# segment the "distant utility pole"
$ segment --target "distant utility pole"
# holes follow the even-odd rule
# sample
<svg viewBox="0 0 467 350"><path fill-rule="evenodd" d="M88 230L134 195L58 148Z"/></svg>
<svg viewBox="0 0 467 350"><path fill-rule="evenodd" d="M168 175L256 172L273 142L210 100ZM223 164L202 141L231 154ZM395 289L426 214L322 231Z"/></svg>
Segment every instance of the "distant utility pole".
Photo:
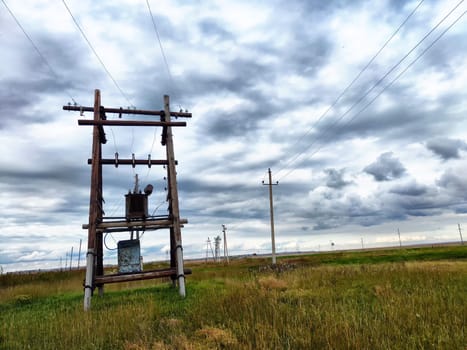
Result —
<svg viewBox="0 0 467 350"><path fill-rule="evenodd" d="M210 238L208 237L207 241L205 242L207 243L206 248L206 262L208 261L209 251L210 248L212 255L214 260L214 251L213 251Z"/></svg>
<svg viewBox="0 0 467 350"><path fill-rule="evenodd" d="M70 266L69 268L71 272L72 269L72 265L73 251L73 247L71 247L70 260Z"/></svg>
<svg viewBox="0 0 467 350"><path fill-rule="evenodd" d="M78 261L77 268L79 271L80 266L81 252L82 243L82 239L80 239L79 249L78 256Z"/></svg>
<svg viewBox="0 0 467 350"><path fill-rule="evenodd" d="M399 228L396 230L398 231L398 235L400 246L401 248L402 246L400 232Z"/></svg>
<svg viewBox="0 0 467 350"><path fill-rule="evenodd" d="M364 248L364 243L363 238L362 236L361 241L362 251Z"/></svg>
<svg viewBox="0 0 467 350"><path fill-rule="evenodd" d="M229 263L229 257L227 245L226 232L227 229L225 225L222 225L224 241L224 258L227 263L228 265Z"/></svg>
<svg viewBox="0 0 467 350"><path fill-rule="evenodd" d="M463 239L461 228L460 224L458 224L458 228L460 236L462 246L464 244Z"/></svg>
<svg viewBox="0 0 467 350"><path fill-rule="evenodd" d="M272 169L268 168L269 181L268 184L265 184L263 180L262 185L268 185L269 187L270 210L271 235L272 249L272 264L276 264L275 242L274 224L273 199L272 186L274 185L278 185L278 181L276 181L273 185L272 181L272 177L271 170Z"/></svg>
<svg viewBox="0 0 467 350"><path fill-rule="evenodd" d="M220 244L221 238L222 237L218 236L214 238L215 246L215 262L219 262L220 260Z"/></svg>

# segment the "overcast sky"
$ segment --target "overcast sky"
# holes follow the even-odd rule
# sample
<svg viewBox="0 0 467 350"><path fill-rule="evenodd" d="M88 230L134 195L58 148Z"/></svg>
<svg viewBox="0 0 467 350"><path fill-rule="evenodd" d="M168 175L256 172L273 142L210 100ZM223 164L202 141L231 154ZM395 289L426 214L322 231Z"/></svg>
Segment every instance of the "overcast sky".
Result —
<svg viewBox="0 0 467 350"><path fill-rule="evenodd" d="M165 55L164 59L146 1L122 0L111 1L67 0L66 4L95 51L91 49L62 1L34 0L2 0L0 7L0 145L0 264L4 271L61 267L73 246L75 259L81 238L86 249L87 232L80 227L88 221L91 142L91 126L78 126L79 112L63 112L62 106L72 102L93 107L94 89L101 89L103 106L163 110L163 94L170 94L172 110L186 109L193 114L186 127L173 130L182 216L190 221L182 231L185 257L205 257L207 238L221 234L221 225L226 224L229 250L233 254L267 253L271 249L268 200L267 169L273 170L274 194L277 251L340 249L399 245L398 228L402 244L459 241L458 223L466 223L467 203L466 187L467 35L466 4L459 0L327 1L316 0L260 1L148 1ZM133 185L136 172L144 185L151 182L156 190L150 198L149 211L158 215L166 214L164 168L104 167L105 213L109 216L124 215L124 195ZM106 127L108 142L103 147L104 157L112 158L117 151L121 157L163 158L159 128ZM168 231L147 232L140 243L145 261L165 259L169 241ZM107 235L107 247L114 249L118 240L128 239L128 234ZM115 250L105 250L105 263L115 263Z"/></svg>

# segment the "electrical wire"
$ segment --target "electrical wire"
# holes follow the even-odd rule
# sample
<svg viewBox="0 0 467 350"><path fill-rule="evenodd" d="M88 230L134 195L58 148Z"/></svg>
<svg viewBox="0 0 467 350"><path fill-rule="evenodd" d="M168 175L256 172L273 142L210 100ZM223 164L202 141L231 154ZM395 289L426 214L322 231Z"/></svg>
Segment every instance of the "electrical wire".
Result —
<svg viewBox="0 0 467 350"><path fill-rule="evenodd" d="M354 78L342 91L334 101L309 129L293 144L298 145L319 123L336 105L347 92L356 82L360 77L369 67L392 40L418 9L422 4L425 0L421 0L411 12L398 27L380 48ZM295 160L296 157L290 160L275 173L279 173Z"/></svg>
<svg viewBox="0 0 467 350"><path fill-rule="evenodd" d="M42 53L41 51L32 39L31 37L26 31L12 11L8 6L5 1L6 0L1 0L7 10L18 26L22 31L25 36L31 44L36 52L52 74L57 81L60 81L60 78L47 59ZM68 96L76 107L78 104L68 90L65 87L65 91Z"/></svg>
<svg viewBox="0 0 467 350"><path fill-rule="evenodd" d="M78 23L72 12L66 3L65 0L62 0L63 3L77 28L95 56L102 66L104 70L112 81L121 94L126 100L129 103L130 107L135 107L122 89L118 83L107 68L103 61L100 57L87 37L84 31Z"/></svg>
<svg viewBox="0 0 467 350"><path fill-rule="evenodd" d="M393 66L389 70L369 89L355 102L321 134L321 139L324 135L328 134L332 127L336 126L339 122L357 106L376 88L398 67L406 60L408 56L414 52L436 29L465 1L461 0L457 5L452 8L447 15L446 15L420 40L419 40L415 46L411 49ZM311 144L307 147L301 151L296 154L287 164L291 164L294 162L314 145L315 145L320 138L315 138ZM279 177L279 181L287 176L297 169L293 168L287 172ZM361 112L358 112L352 119L352 120L356 118ZM312 155L316 154L316 152L313 152ZM278 172L276 172L276 176L278 176ZM377 95L379 97L381 93ZM376 98L372 100L373 102ZM318 148L319 150L322 146ZM285 169L283 167L281 170Z"/></svg>
<svg viewBox="0 0 467 350"><path fill-rule="evenodd" d="M467 9L459 16L445 29L423 50L397 75L376 95L362 108L357 112L348 120L347 120L343 126L346 126L354 120L365 110L384 92L391 86L404 74L430 49L467 13ZM464 1L462 0L451 12L438 23L436 27L437 27ZM284 178L292 173L297 168L294 168L281 176L279 180ZM322 145L311 153L310 156L312 156L324 147L323 143ZM332 126L336 125L338 123L334 123ZM327 131L331 130L328 127ZM339 122L342 118L338 119Z"/></svg>
<svg viewBox="0 0 467 350"><path fill-rule="evenodd" d="M160 37L159 33L153 14L148 0L146 0L146 2L149 13L157 39L163 60L170 80L173 88L175 90L176 85L175 84L168 62Z"/></svg>

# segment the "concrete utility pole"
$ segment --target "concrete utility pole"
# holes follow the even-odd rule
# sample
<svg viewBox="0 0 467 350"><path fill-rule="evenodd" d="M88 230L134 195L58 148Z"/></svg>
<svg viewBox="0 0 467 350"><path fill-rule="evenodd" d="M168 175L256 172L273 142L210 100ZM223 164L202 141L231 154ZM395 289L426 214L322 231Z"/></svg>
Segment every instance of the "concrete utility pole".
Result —
<svg viewBox="0 0 467 350"><path fill-rule="evenodd" d="M401 248L402 246L400 232L399 228L396 230L398 231L398 235L400 246Z"/></svg>
<svg viewBox="0 0 467 350"><path fill-rule="evenodd" d="M223 230L224 244L224 258L226 261L228 265L229 262L229 257L227 245L226 232L227 229L225 225L222 225Z"/></svg>
<svg viewBox="0 0 467 350"><path fill-rule="evenodd" d="M274 223L273 197L272 188L273 185L278 185L278 181L277 180L275 184L272 183L272 177L271 170L269 167L268 172L269 180L268 184L265 184L263 180L262 184L270 186L269 187L270 211L271 236L272 248L272 264L276 264L275 240Z"/></svg>
<svg viewBox="0 0 467 350"><path fill-rule="evenodd" d="M458 224L458 228L460 236L462 246L464 244L463 239L461 228L460 224Z"/></svg>
<svg viewBox="0 0 467 350"><path fill-rule="evenodd" d="M206 263L208 262L209 250L211 251L213 259L215 259L214 255L214 251L213 251L210 238L208 237L207 241L205 242L207 243L206 248Z"/></svg>
<svg viewBox="0 0 467 350"><path fill-rule="evenodd" d="M220 244L221 238L222 237L218 236L214 238L215 246L215 262L219 262L220 260Z"/></svg>
<svg viewBox="0 0 467 350"><path fill-rule="evenodd" d="M77 268L79 271L80 266L81 252L82 243L82 239L80 239L79 248L78 257L78 261Z"/></svg>

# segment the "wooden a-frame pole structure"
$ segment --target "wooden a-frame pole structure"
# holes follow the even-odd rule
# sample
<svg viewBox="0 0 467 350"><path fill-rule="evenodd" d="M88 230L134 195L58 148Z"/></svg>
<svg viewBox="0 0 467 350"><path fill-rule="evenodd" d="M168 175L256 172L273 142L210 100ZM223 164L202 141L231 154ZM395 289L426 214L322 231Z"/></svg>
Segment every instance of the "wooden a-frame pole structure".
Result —
<svg viewBox="0 0 467 350"><path fill-rule="evenodd" d="M174 283L178 282L179 294L185 298L185 275L192 272L188 269L184 269L181 233L181 228L188 220L180 218L176 172L172 127L186 126L186 122L172 122L170 117L191 118L191 112L170 112L169 96L164 96L164 110L155 111L115 108L104 108L101 104L100 90L95 90L94 107L72 106L63 106L63 110L86 112L94 112L94 120L78 119L78 125L93 125L92 158L87 160L91 167L91 176L89 218L89 222L82 227L88 230L88 247L86 257L86 273L84 287L84 310L89 310L91 306L91 297L96 286L102 296L104 284L164 277L171 277ZM165 165L167 170L168 192L167 196L169 213L167 217L145 217L140 219L124 220L114 220L104 217L103 202L103 192L102 165L130 165L134 167L138 165ZM103 265L103 234L109 232L133 231L134 229L148 231L162 229L169 229L170 233L171 261L170 268L148 271L105 275ZM148 159L119 159L117 153L114 159L102 159L102 144L106 143L104 125L127 126L159 126L163 128L161 144L166 147L166 160L152 160L149 154ZM160 121L107 120L106 113L116 113L120 117L127 114L149 116L160 116Z"/></svg>

